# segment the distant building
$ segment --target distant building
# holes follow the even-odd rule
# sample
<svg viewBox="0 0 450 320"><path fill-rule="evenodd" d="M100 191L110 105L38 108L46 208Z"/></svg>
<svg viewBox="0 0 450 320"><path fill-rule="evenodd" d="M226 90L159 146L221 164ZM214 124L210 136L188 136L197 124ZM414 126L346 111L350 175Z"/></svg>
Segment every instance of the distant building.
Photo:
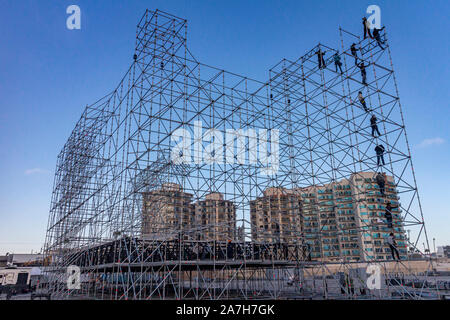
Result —
<svg viewBox="0 0 450 320"><path fill-rule="evenodd" d="M251 201L250 202L251 230L253 241L259 242L280 243L278 242L289 243L293 243L301 240L302 225L301 216L301 200L298 194L294 191L282 188L277 188L273 187L265 190L263 196Z"/></svg>
<svg viewBox="0 0 450 320"><path fill-rule="evenodd" d="M236 207L234 203L228 200L224 200L223 194L215 192L206 195L204 200L201 200L195 203L195 224L198 231L197 236L197 240L214 240L219 241L236 240Z"/></svg>
<svg viewBox="0 0 450 320"><path fill-rule="evenodd" d="M8 266L25 267L43 266L44 255L40 254L19 254L11 253L13 254L8 254L5 256L1 256L0 259L0 266L4 267Z"/></svg>
<svg viewBox="0 0 450 320"><path fill-rule="evenodd" d="M397 192L391 176L385 176L385 198L381 195L379 187L376 182L374 172L360 172L352 175L349 179L344 179L334 183L322 186L314 186L296 190L302 195L303 229L307 243L312 251L311 256L313 260L359 261L386 260L391 259L391 252L386 242L386 238L392 230L396 238L401 258L407 259L406 236L398 207L391 209L393 217L392 229L390 229L384 216L387 201L390 201L393 207L399 206Z"/></svg>
<svg viewBox="0 0 450 320"><path fill-rule="evenodd" d="M6 267L7 265L8 259L7 255L3 255L5 256L0 256L0 267Z"/></svg>
<svg viewBox="0 0 450 320"><path fill-rule="evenodd" d="M143 193L142 233L143 239L166 239L181 231L185 240L215 240L219 241L234 240L236 237L236 207L234 203L225 199L221 193L211 193L205 196L205 199L192 203L193 194L184 192L179 184L168 183L163 185L160 189L149 192Z"/></svg>
<svg viewBox="0 0 450 320"><path fill-rule="evenodd" d="M450 246L439 246L437 250L437 257L440 258L449 258L450 260Z"/></svg>
<svg viewBox="0 0 450 320"><path fill-rule="evenodd" d="M312 260L331 261L364 261L391 260L391 252L386 240L390 232L394 233L401 258L407 259L407 239L402 220L398 194L392 176L384 175L385 191L383 196L375 178L376 172L358 172L345 179L321 186L313 186L291 190L279 187L267 188L260 197L250 201L251 239L256 242L277 243L305 243L310 251ZM215 192L209 194L202 200L192 203L193 194L184 192L180 185L169 183L163 185L159 190L143 193L142 236L148 239L166 239L182 232L185 240L214 240L218 241L235 240L244 241L245 234L243 227L236 228L236 205L231 201L225 200L223 194ZM392 205L392 225L388 224L385 214L387 201ZM438 255L449 257L450 245L439 250Z"/></svg>
<svg viewBox="0 0 450 320"><path fill-rule="evenodd" d="M168 237L172 237L179 232L190 229L195 224L194 213L194 207L191 203L192 198L192 194L183 192L181 185L170 183L165 183L160 189L143 193L142 231L143 238L152 239L165 239ZM184 238L189 238L186 234Z"/></svg>

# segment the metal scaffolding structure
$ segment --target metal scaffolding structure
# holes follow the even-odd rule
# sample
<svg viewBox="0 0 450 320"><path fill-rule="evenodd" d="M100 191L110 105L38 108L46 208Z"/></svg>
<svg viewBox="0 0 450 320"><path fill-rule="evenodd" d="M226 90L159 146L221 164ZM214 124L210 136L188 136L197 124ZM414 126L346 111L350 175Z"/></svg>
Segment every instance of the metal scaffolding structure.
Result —
<svg viewBox="0 0 450 320"><path fill-rule="evenodd" d="M262 82L199 63L187 48L187 21L158 10L146 12L137 26L135 53L132 64L118 86L108 95L86 108L58 157L45 246L47 287L56 299L82 295L96 299L233 299L334 298L338 299L379 298L420 298L435 291L426 286L426 275L418 276L413 267L419 263L431 270L431 261L427 259L412 261L410 251L422 252L421 243L429 247L389 47L383 31L384 50L372 39L363 40L340 28L341 52L321 43L296 61L284 59L270 70L270 81ZM383 210L390 199L400 205L389 226L381 219L366 219L360 209L374 205ZM406 245L399 250L403 260L390 261L384 244L365 244L382 240L380 234L391 232ZM367 266L380 266L383 281L380 289L367 290ZM78 266L81 271L81 289L67 289L68 266ZM384 145L385 165L378 165L374 147ZM375 114L380 134L372 136L370 117ZM338 52L343 72L337 72L332 54ZM367 84L361 82L360 62L366 64ZM386 190L375 183L378 171L383 174ZM324 67L318 67L318 51L325 52ZM353 42L359 47L356 60L349 48ZM357 100L359 90L364 95L365 105ZM407 238L405 227L414 233ZM352 197L340 198L346 191ZM410 288L408 283L421 283Z"/></svg>

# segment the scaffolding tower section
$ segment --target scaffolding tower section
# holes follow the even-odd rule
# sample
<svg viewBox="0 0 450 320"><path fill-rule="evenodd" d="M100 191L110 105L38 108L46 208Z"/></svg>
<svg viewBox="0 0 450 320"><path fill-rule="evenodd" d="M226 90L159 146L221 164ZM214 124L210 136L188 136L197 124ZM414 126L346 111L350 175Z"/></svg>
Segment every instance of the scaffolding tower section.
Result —
<svg viewBox="0 0 450 320"><path fill-rule="evenodd" d="M58 157L45 245L47 286L55 298L69 298L80 295L103 299L177 299L382 298L421 298L435 293L416 273L417 265L428 271L432 263L427 259L411 261L411 252L422 252L420 242L429 247L389 46L383 31L384 50L372 39L363 40L340 28L341 50L319 44L297 60L283 60L270 69L268 82L258 81L198 62L187 48L187 21L164 12L147 10L138 24L133 62L118 86L108 95L86 108ZM368 290L366 268L376 264L382 271L382 288ZM78 266L82 273L80 289L68 289L68 266ZM385 237L392 232L397 241L401 261L392 261ZM374 147L383 144L385 165L379 164ZM387 222L383 214L388 202L393 204L392 217ZM372 135L371 115L377 117L378 135ZM324 67L318 67L318 52L325 52ZM361 62L366 66L367 85L361 79ZM404 287L405 282L423 281L420 287ZM342 72L334 65L334 52L340 57ZM359 47L356 60L349 47L353 42ZM361 91L365 105L357 98ZM406 230L412 230L413 236L406 236Z"/></svg>

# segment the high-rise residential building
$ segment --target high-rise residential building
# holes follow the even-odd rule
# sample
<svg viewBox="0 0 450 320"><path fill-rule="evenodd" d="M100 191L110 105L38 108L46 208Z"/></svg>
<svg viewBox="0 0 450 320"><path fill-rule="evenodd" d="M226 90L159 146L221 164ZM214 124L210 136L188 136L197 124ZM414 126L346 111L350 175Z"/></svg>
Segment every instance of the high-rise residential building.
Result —
<svg viewBox="0 0 450 320"><path fill-rule="evenodd" d="M401 257L405 259L407 253L405 232L400 214L397 191L394 182L393 177L384 175L385 181L385 193L383 197L375 178L376 172L359 172L346 179L323 186L314 186L296 190L301 194L302 201L303 223L303 229L306 241L311 249L311 257L316 260L357 261L387 260L391 258L391 253L385 239L393 232L397 242ZM389 226L385 217L385 210L388 200L392 206L392 226Z"/></svg>
<svg viewBox="0 0 450 320"><path fill-rule="evenodd" d="M383 197L375 180L375 174L372 172L363 172L358 174L352 175L351 179L352 185L356 186L359 190L357 199L359 203L355 207L356 213L358 217L358 225L362 229L361 238L361 247L362 255L365 260L386 260L391 258L390 249L386 242L386 238L391 231L396 239L400 255L403 259L407 258L407 239L401 214L398 192L395 186L393 176L385 176L385 194ZM385 216L386 203L390 202L393 209L391 209L393 218L392 228L389 227Z"/></svg>
<svg viewBox="0 0 450 320"><path fill-rule="evenodd" d="M160 239L173 236L173 234L184 230L188 230L192 229L195 223L195 215L194 205L191 203L192 199L192 194L184 192L180 185L172 183L166 183L159 189L152 191L143 193L142 231L143 238ZM184 238L188 238L188 235L184 235Z"/></svg>
<svg viewBox="0 0 450 320"><path fill-rule="evenodd" d="M263 192L263 196L251 201L250 202L251 229L252 235L252 240L258 242L274 242L291 243L298 242L301 238L301 201L299 195L292 190L272 187L267 189Z"/></svg>
<svg viewBox="0 0 450 320"><path fill-rule="evenodd" d="M197 201L195 204L195 223L198 231L196 231L198 240L214 240L219 241L236 240L236 205L231 201L225 200L221 193L214 192L206 195L204 200Z"/></svg>
<svg viewBox="0 0 450 320"><path fill-rule="evenodd" d="M306 244L308 245L311 252L311 258L314 260L326 260L330 261L337 260L341 260L341 246L354 249L350 251L354 256L359 257L359 252L355 252L358 233L351 230L355 225L355 219L351 207L352 197L345 182L341 182L335 185L336 189L336 195L333 191L333 186L329 185L318 187L309 187L298 190L301 194L303 219L303 230ZM341 224L343 238L339 239L338 230ZM336 217L336 207L339 206L340 217ZM350 199L344 199L347 197L337 197L337 194L347 195Z"/></svg>
<svg viewBox="0 0 450 320"><path fill-rule="evenodd" d="M303 242L309 247L312 260L331 261L371 261L391 259L391 252L386 240L390 233L394 233L402 259L407 257L407 240L399 207L399 199L393 177L384 175L386 192L382 195L374 172L359 172L339 181L321 186L313 186L293 190L277 187L267 188L262 196L250 201L251 233L253 241L273 243L294 243ZM164 238L180 231L184 231L184 238L189 239L225 241L245 238L243 229L238 232L236 224L236 205L231 201L225 200L223 194L215 192L209 194L202 200L192 203L193 194L185 193L178 184L165 184L159 189L143 194L144 205L142 231L143 237L155 239ZM391 202L392 222L391 226L385 217L386 203Z"/></svg>

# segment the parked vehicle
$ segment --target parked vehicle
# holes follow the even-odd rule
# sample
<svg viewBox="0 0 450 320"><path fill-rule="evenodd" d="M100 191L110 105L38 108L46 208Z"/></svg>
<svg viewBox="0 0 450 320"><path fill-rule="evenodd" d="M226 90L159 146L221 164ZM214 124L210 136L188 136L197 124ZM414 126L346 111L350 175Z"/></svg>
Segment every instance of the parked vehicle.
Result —
<svg viewBox="0 0 450 320"><path fill-rule="evenodd" d="M8 267L0 270L0 293L6 293L8 298L15 294L26 293L30 292L30 281L31 277L30 274L31 268L26 268Z"/></svg>

